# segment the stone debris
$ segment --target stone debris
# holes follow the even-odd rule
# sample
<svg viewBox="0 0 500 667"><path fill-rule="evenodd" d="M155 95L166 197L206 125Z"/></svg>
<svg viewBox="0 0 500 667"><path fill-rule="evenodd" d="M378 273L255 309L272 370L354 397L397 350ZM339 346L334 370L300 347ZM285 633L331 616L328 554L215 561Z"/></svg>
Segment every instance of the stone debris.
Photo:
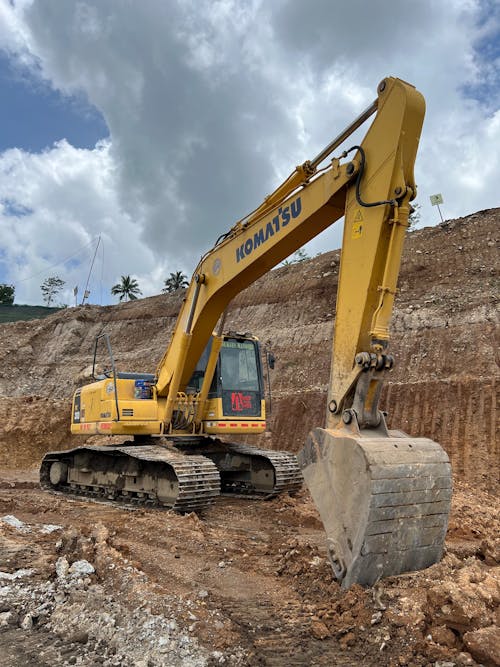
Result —
<svg viewBox="0 0 500 667"><path fill-rule="evenodd" d="M0 580L6 580L11 581L31 576L35 573L35 570L31 569L22 568L12 573L4 572L0 572Z"/></svg>
<svg viewBox="0 0 500 667"><path fill-rule="evenodd" d="M14 528L22 533L29 533L33 531L33 526L31 526L22 521L13 515L6 515L2 517L1 516L0 521L3 523ZM42 524L37 528L40 533L45 534L50 534L56 531L63 530L63 528L61 525L51 524Z"/></svg>
<svg viewBox="0 0 500 667"><path fill-rule="evenodd" d="M55 565L56 574L59 579L63 579L68 576L69 568L69 563L65 557L59 557Z"/></svg>
<svg viewBox="0 0 500 667"><path fill-rule="evenodd" d="M463 637L464 644L475 660L486 665L500 665L500 628L494 625L465 633Z"/></svg>
<svg viewBox="0 0 500 667"><path fill-rule="evenodd" d="M59 525L51 524L45 524L40 527L39 532L43 534L50 534L56 531L63 530L63 527Z"/></svg>
<svg viewBox="0 0 500 667"><path fill-rule="evenodd" d="M95 569L92 564L85 560L79 560L74 562L73 562L69 568L69 575L75 577L83 576L95 573Z"/></svg>
<svg viewBox="0 0 500 667"><path fill-rule="evenodd" d="M0 520L5 524L10 526L23 533L27 533L31 532L31 528L24 523L16 517L12 515L6 515L2 517L1 516Z"/></svg>
<svg viewBox="0 0 500 667"><path fill-rule="evenodd" d="M0 587L0 644L6 632L17 630L25 633L26 641L22 645L30 646L30 637L37 637L43 643L45 633L52 652L51 665L75 664L110 667L136 667L141 664L147 667L204 667L210 663L237 665L242 664L238 651L231 652L232 659L226 660L227 654L222 650L217 658L199 643L194 634L200 619L196 609L209 594L206 590L199 590L199 602L195 603L190 599L183 600L175 596L162 596L162 613L154 613L147 604L130 605L117 594L116 581L124 591L132 591L145 576L109 544L109 531L101 524L97 524L89 539L73 529L66 530L61 537L59 548L67 551L47 564L45 570L21 568L8 572L0 572L0 580L8 584ZM26 663L16 661L12 653L4 662L0 652L0 666ZM82 550L94 555L93 562L85 558L74 558L74 554L81 554ZM96 570L98 562L100 572L110 572L109 567L113 563L112 573L103 579ZM11 644L8 650L15 651L19 640ZM179 617L186 619L186 625L179 623Z"/></svg>

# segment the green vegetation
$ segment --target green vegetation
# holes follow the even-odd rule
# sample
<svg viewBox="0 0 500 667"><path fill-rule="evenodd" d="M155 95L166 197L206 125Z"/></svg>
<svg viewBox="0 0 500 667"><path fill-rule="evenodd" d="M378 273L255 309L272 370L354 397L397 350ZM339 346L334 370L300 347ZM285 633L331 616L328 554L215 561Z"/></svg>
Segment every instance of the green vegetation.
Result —
<svg viewBox="0 0 500 667"><path fill-rule="evenodd" d="M121 276L121 282L114 285L111 289L111 294L119 296L119 301L136 300L142 293L139 287L138 283L136 279L132 278L128 275L129 276Z"/></svg>
<svg viewBox="0 0 500 667"><path fill-rule="evenodd" d="M409 226L414 227L419 223L421 216L421 205L418 203L413 203L410 208L409 221Z"/></svg>
<svg viewBox="0 0 500 667"><path fill-rule="evenodd" d="M25 305L6 305L0 304L0 324L11 322L32 320L35 319L41 319L53 314L62 309L58 307L33 306Z"/></svg>
<svg viewBox="0 0 500 667"><path fill-rule="evenodd" d="M0 283L0 305L12 305L14 301L15 291L15 286L4 283Z"/></svg>
<svg viewBox="0 0 500 667"><path fill-rule="evenodd" d="M305 261L311 258L309 256L303 247L294 252L289 258L282 262L281 266L287 266Z"/></svg>
<svg viewBox="0 0 500 667"><path fill-rule="evenodd" d="M174 273L170 273L169 278L165 279L164 284L165 286L162 290L163 293L169 293L174 292L179 289L187 287L189 284L186 275L181 272L183 271L178 271Z"/></svg>
<svg viewBox="0 0 500 667"><path fill-rule="evenodd" d="M51 303L56 296L62 289L66 282L57 276L51 276L46 279L40 286L43 300L46 304L49 308Z"/></svg>

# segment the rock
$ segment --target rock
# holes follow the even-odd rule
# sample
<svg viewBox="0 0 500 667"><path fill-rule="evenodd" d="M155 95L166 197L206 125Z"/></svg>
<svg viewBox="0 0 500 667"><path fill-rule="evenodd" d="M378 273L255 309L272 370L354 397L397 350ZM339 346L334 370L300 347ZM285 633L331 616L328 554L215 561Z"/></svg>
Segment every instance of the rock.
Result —
<svg viewBox="0 0 500 667"><path fill-rule="evenodd" d="M482 663L486 666L490 666L500 665L500 628L495 626L491 626L463 634L463 642L474 659Z"/></svg>
<svg viewBox="0 0 500 667"><path fill-rule="evenodd" d="M40 533L45 534L50 534L53 532L64 529L63 528L63 527L59 525L51 524L43 524L40 529Z"/></svg>
<svg viewBox="0 0 500 667"><path fill-rule="evenodd" d="M79 560L74 562L69 568L69 574L73 577L80 577L86 575L95 573L95 567L86 560Z"/></svg>
<svg viewBox="0 0 500 667"><path fill-rule="evenodd" d="M6 515L1 517L0 521L10 526L23 533L27 533L31 532L31 528L23 522L13 515Z"/></svg>
<svg viewBox="0 0 500 667"><path fill-rule="evenodd" d="M31 630L33 626L33 620L31 614L30 615L29 613L25 615L20 624L20 627L25 630Z"/></svg>
<svg viewBox="0 0 500 667"><path fill-rule="evenodd" d="M65 557L60 557L56 562L55 566L57 577L60 579L64 579L68 575L69 569L69 563Z"/></svg>
<svg viewBox="0 0 500 667"><path fill-rule="evenodd" d="M309 561L309 564L313 567L317 567L322 564L323 560L322 558L318 556L314 556L312 560Z"/></svg>
<svg viewBox="0 0 500 667"><path fill-rule="evenodd" d="M488 565L494 566L500 564L500 537L495 537L490 539L488 538L482 540L480 547L480 552L484 557L484 562Z"/></svg>
<svg viewBox="0 0 500 667"><path fill-rule="evenodd" d="M311 624L311 634L317 639L322 640L327 638L331 636L329 630L323 622L319 621L313 621Z"/></svg>
<svg viewBox="0 0 500 667"><path fill-rule="evenodd" d="M0 581L2 579L11 581L13 580L31 576L36 572L32 569L27 569L23 568L15 571L14 573L0 572Z"/></svg>
<svg viewBox="0 0 500 667"><path fill-rule="evenodd" d="M427 594L428 607L427 614L438 625L445 625L461 633L493 624L493 610L498 604L500 597L500 585L498 581L488 574L486 570L475 562L473 565L463 568L457 575L455 580L443 582L430 588Z"/></svg>
<svg viewBox="0 0 500 667"><path fill-rule="evenodd" d="M18 613L11 611L7 611L0 614L0 628L2 627L15 626L18 621Z"/></svg>
<svg viewBox="0 0 500 667"><path fill-rule="evenodd" d="M340 638L339 643L341 646L345 647L354 645L356 641L356 637L354 633L352 632L348 632Z"/></svg>
<svg viewBox="0 0 500 667"><path fill-rule="evenodd" d="M454 632L444 625L436 626L429 628L429 633L431 636L433 641L441 645L446 646L452 648L456 646L457 642L457 638Z"/></svg>

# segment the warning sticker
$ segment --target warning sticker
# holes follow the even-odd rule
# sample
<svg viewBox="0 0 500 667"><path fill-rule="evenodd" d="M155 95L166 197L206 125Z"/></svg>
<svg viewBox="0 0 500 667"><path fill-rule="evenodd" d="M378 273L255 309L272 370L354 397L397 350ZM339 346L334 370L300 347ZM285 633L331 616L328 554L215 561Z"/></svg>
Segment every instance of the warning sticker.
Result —
<svg viewBox="0 0 500 667"><path fill-rule="evenodd" d="M360 209L358 209L355 215L354 220L356 222L358 222L363 221L363 217L362 213Z"/></svg>
<svg viewBox="0 0 500 667"><path fill-rule="evenodd" d="M360 222L355 222L352 227L352 233L351 235L352 239L360 238L362 234L363 226Z"/></svg>

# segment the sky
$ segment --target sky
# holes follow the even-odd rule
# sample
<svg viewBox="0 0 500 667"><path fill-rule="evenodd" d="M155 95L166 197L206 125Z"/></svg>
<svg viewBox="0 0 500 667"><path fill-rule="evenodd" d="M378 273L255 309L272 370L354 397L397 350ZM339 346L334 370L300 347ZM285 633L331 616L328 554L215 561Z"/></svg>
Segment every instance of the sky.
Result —
<svg viewBox="0 0 500 667"><path fill-rule="evenodd" d="M420 227L440 223L439 211L429 203L430 194L443 194L442 216L449 219L500 205L500 0L349 0L141 0L0 0L0 280L16 287L16 303L41 304L40 284L55 274L67 282L57 301L74 305L73 287L79 286L78 302L88 281L89 303L115 303L109 289L125 274L136 278L144 296L160 293L165 278L179 270L190 276L201 255L237 220L253 209L299 164L314 156L375 99L377 84L388 74L414 83L426 98L427 112L416 166ZM341 246L341 223L335 224L305 248L310 256Z"/></svg>

